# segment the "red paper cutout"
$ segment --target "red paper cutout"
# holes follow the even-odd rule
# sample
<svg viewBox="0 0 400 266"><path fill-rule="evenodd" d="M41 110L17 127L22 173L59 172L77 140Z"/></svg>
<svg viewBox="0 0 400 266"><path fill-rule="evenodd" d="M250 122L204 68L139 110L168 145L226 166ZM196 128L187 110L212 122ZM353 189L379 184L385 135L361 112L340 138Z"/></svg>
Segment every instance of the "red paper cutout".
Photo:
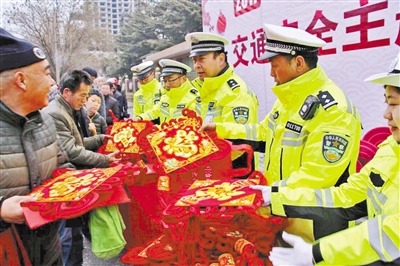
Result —
<svg viewBox="0 0 400 266"><path fill-rule="evenodd" d="M256 194L254 190L249 188L250 185L255 185L259 184L259 179L247 179L243 180L197 180L193 183L182 197L175 203L175 206L251 206L253 205Z"/></svg>
<svg viewBox="0 0 400 266"><path fill-rule="evenodd" d="M127 172L120 170L121 166L112 168L75 171L71 171L63 173L60 171L54 171L53 173L61 173L61 175L52 180L50 180L37 188L30 194L33 195L39 191L45 192L42 196L41 201L25 202L21 203L21 204L27 225L32 229L34 229L50 222L61 219L70 219L80 216L93 209L105 206L130 202L130 200L125 191L123 184L127 174ZM108 172L108 177L101 182L97 182L96 185L92 184L93 186L89 192L81 194L81 198L77 200L62 201L46 198L48 194L48 188L58 180L65 180L65 176L72 177L68 172L73 172L76 176L85 175L91 172L97 172L99 171ZM71 198L66 195L65 199ZM91 186L89 184L86 188Z"/></svg>
<svg viewBox="0 0 400 266"><path fill-rule="evenodd" d="M84 170L68 171L53 179L52 179L40 186L35 187L33 191L29 195L37 198L36 202L79 201L117 172L122 168L120 165L119 167L99 169Z"/></svg>
<svg viewBox="0 0 400 266"><path fill-rule="evenodd" d="M198 132L198 120L188 119L185 120L180 120L180 122L172 121L169 127L164 127L160 130L156 132L148 134L147 138L154 152L163 168L166 174L181 168L198 160L218 151L218 148L210 137L205 132Z"/></svg>
<svg viewBox="0 0 400 266"><path fill-rule="evenodd" d="M146 128L151 127L151 122L147 121L141 121L135 122L127 120L129 121L117 122L114 123L110 133L111 137L108 141L106 147L105 151L109 152L113 152L117 150L126 153L139 153L140 148L137 144L137 138L138 134Z"/></svg>

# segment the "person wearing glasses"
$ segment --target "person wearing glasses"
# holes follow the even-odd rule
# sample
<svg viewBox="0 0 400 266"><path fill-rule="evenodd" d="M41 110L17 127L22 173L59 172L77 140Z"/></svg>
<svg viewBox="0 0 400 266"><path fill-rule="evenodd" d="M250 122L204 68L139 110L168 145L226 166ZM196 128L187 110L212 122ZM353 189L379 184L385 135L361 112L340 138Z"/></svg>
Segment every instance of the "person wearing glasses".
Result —
<svg viewBox="0 0 400 266"><path fill-rule="evenodd" d="M236 124L243 125L250 131L251 124L258 124L258 100L255 94L238 75L235 74L233 68L228 62L225 47L229 42L225 37L210 33L200 32L193 32L185 36L185 40L192 45L189 57L193 58L192 59L194 70L199 76L191 82L200 94L200 100L196 104L195 110L203 119L204 124L231 122ZM228 139L235 144L241 144L256 141L254 134L249 134L244 138L238 138L232 133ZM242 155L233 161L233 167L236 168L246 166L246 155ZM258 157L255 153L255 167L258 168Z"/></svg>
<svg viewBox="0 0 400 266"><path fill-rule="evenodd" d="M162 69L161 75L160 76L164 85L165 94L161 96L161 100L150 110L139 115L134 118L134 121L147 120L154 120L159 118L161 123L166 122L173 118L177 118L182 116L182 109L187 108L194 109L194 105L198 96L198 92L192 85L187 77L187 73L191 72L191 68L183 63L168 59L162 59L159 63Z"/></svg>
<svg viewBox="0 0 400 266"><path fill-rule="evenodd" d="M133 116L136 117L141 114L150 110L159 102L162 94L162 86L159 81L155 78L154 63L153 61L147 61L138 65L132 66L131 71L133 72L133 76L135 76L139 79L140 86L139 90L134 93L133 100ZM159 124L160 123L159 119L155 119L151 121L155 124Z"/></svg>

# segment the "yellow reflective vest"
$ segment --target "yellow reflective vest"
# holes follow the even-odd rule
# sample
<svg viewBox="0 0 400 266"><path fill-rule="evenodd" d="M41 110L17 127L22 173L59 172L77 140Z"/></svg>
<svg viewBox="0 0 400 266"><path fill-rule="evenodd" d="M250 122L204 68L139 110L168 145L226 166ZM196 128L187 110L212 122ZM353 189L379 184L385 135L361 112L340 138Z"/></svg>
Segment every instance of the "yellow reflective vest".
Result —
<svg viewBox="0 0 400 266"><path fill-rule="evenodd" d="M259 125L249 125L248 128L230 123L221 125L217 124L217 133L219 137L228 138L232 134L239 138L243 138L249 135L255 135L261 146L265 151L264 172L269 185L278 186L320 188L327 188L344 182L355 171L362 129L358 112L346 95L327 76L320 66L284 84L274 86L272 90L278 97L271 111ZM343 224L338 228L331 227L328 231L320 230L321 226L313 225L308 221L303 221L298 220L287 229L288 232L300 235L310 242L333 231L346 228Z"/></svg>
<svg viewBox="0 0 400 266"><path fill-rule="evenodd" d="M169 90L165 90L165 94L161 96L160 101L150 110L146 112L139 115L143 120L154 120L160 117L160 123L164 122L168 122L170 119L175 118L182 117L182 109L187 108L194 110L196 99L199 95L197 91L187 79L181 86L177 88L173 88Z"/></svg>
<svg viewBox="0 0 400 266"><path fill-rule="evenodd" d="M146 84L140 85L140 89L134 93L133 98L133 116L135 117L143 113L152 109L154 105L158 103L160 100L162 93L162 86L158 80L154 78L153 80Z"/></svg>
<svg viewBox="0 0 400 266"><path fill-rule="evenodd" d="M391 135L386 141L382 143L373 159L358 173L351 175L347 182L338 187L314 190L305 188L293 189L286 187L280 187L271 193L271 206L273 214L284 216L299 217L328 217L332 220L336 217L350 219L361 217L363 213L361 206L363 202L367 203L368 220L359 225L323 238L313 244L314 260L322 264L345 265L363 265L378 261L388 262L395 261L400 262L400 220L399 193L400 167L399 163L400 155L400 146Z"/></svg>
<svg viewBox="0 0 400 266"><path fill-rule="evenodd" d="M205 78L203 82L197 78L192 81L193 86L200 92L200 98L197 99L196 107L196 111L203 119L206 123L229 122L234 122L240 124L249 124L258 122L258 99L254 93L246 84L242 79L233 72L233 67L229 66L222 74L216 77Z"/></svg>
<svg viewBox="0 0 400 266"><path fill-rule="evenodd" d="M255 94L238 75L235 74L232 66L228 66L224 72L217 77L205 78L203 82L198 78L197 78L191 82L199 92L200 96L197 100L195 110L202 118L205 123L214 123L231 122L237 124L243 124L246 128L250 124L258 123L258 100ZM242 140L246 140L255 141L255 135L250 135L239 138L232 134L227 138L237 144L248 143ZM258 153L254 153L255 168L258 169L259 159ZM233 159L240 155L232 155Z"/></svg>

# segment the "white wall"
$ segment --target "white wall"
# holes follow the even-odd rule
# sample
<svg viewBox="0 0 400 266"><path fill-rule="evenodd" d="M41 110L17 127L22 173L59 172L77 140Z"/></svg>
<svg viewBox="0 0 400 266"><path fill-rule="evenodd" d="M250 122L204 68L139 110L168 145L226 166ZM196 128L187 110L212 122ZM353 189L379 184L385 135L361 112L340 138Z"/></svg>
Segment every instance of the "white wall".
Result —
<svg viewBox="0 0 400 266"><path fill-rule="evenodd" d="M230 44L227 48L228 52L228 60L231 65L236 65L235 72L242 77L258 96L260 104L259 111L259 119L262 120L271 108L276 98L270 89L273 85L273 78L269 76L270 67L268 63L255 61L263 47L263 39L262 24L267 23L281 25L285 23L297 23L297 27L301 29L320 30L320 37L328 43L323 49L325 54L320 56L319 63L327 74L338 86L342 88L359 110L363 124L364 134L370 129L377 126L386 126L386 121L381 117L385 106L382 86L362 81L373 74L387 71L392 60L399 53L400 37L399 31L400 13L400 1L396 0L382 1L371 1L365 0L353 1L306 1L284 0L279 1L261 0L203 0L203 31L221 34L230 40ZM377 27L368 29L367 23L359 26L362 17L364 22L375 23ZM355 48L346 51L344 46L356 43ZM369 47L362 48L360 43L363 38ZM239 54L248 63L239 62ZM358 27L357 31L351 32L351 27ZM315 20L315 27L309 25ZM313 19L319 15L321 19Z"/></svg>

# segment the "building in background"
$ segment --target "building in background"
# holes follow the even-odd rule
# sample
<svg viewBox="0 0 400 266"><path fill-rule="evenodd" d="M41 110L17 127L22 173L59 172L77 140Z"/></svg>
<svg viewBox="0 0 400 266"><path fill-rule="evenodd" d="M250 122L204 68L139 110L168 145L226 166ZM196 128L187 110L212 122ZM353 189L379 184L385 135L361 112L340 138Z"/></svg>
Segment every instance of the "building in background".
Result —
<svg viewBox="0 0 400 266"><path fill-rule="evenodd" d="M95 0L97 5L99 6L100 20L100 27L108 30L111 34L115 35L119 34L120 28L122 24L125 17L133 12L135 8L135 0Z"/></svg>

